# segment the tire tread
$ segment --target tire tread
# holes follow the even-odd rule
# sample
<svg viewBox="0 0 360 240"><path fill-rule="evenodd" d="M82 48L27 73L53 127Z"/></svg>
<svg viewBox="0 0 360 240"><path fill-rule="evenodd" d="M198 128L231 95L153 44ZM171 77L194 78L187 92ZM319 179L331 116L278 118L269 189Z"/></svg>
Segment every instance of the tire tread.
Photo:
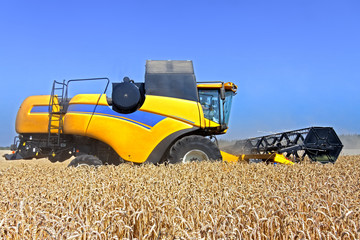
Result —
<svg viewBox="0 0 360 240"><path fill-rule="evenodd" d="M187 136L177 141L170 149L168 158L168 162L171 163L177 163L181 162L181 156L184 155L184 151L186 152L189 148L191 151L191 148L196 149L200 148L200 150L204 151L208 156L210 160L222 160L222 157L219 149L216 144L209 139L205 137L197 135L190 135L192 136Z"/></svg>

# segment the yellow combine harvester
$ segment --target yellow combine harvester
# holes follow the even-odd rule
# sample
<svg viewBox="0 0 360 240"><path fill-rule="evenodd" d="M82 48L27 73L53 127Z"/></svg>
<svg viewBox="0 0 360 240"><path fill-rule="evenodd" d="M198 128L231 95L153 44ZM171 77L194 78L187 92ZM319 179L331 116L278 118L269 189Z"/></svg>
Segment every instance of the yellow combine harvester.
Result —
<svg viewBox="0 0 360 240"><path fill-rule="evenodd" d="M145 83L137 83L125 77L123 82L112 84L112 98L107 97L105 93L109 82L108 78L78 79L60 82L54 81L51 95L31 96L25 99L18 112L16 120L16 130L19 134L13 147L14 153L5 156L8 160L40 158L47 157L53 162L66 160L72 156L76 156L69 166L76 166L82 164L94 165L109 164L118 164L125 161L137 163L160 163L165 162L174 163L207 160L218 160L237 161L239 157L226 153L221 153L216 143L215 135L223 134L227 132L232 99L238 89L234 83L214 82L196 82L192 61L146 61ZM71 82L85 80L106 80L107 84L103 94L80 94L68 99L68 87ZM269 154L266 159L287 164L293 164L281 155L275 154Z"/></svg>

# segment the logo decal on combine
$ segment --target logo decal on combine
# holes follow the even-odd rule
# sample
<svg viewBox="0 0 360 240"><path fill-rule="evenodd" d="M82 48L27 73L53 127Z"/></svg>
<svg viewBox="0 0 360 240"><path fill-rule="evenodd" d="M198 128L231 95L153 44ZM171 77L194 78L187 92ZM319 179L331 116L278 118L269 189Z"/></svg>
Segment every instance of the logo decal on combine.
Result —
<svg viewBox="0 0 360 240"><path fill-rule="evenodd" d="M124 114L118 113L112 110L109 106L84 104L73 104L69 106L67 113L91 114L108 117L116 118L122 120L127 121L145 128L150 129L154 126L161 121L167 117L139 110L128 114Z"/></svg>

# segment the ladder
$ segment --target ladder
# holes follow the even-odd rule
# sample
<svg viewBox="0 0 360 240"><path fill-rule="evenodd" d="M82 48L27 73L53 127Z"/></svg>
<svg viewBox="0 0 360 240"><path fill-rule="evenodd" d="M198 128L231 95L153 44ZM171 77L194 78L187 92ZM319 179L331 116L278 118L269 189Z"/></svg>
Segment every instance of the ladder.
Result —
<svg viewBox="0 0 360 240"><path fill-rule="evenodd" d="M65 89L67 85L64 79L62 83L55 80L53 83L52 89L49 102L49 106L48 110L49 114L48 133L47 146L53 148L60 147L60 137L63 132L63 116L65 113L64 104L66 100L64 97Z"/></svg>

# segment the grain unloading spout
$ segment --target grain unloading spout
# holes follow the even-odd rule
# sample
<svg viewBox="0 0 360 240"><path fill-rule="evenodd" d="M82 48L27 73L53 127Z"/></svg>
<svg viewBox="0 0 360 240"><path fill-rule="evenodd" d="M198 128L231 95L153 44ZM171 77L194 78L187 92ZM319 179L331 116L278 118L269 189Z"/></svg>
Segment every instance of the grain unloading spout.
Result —
<svg viewBox="0 0 360 240"><path fill-rule="evenodd" d="M312 127L308 128L274 134L253 138L246 139L235 142L234 148L241 154L261 154L282 153L287 157L291 157L296 162L300 162L307 156L313 161L324 163L334 163L337 159L343 147L342 143L333 128L329 127Z"/></svg>

